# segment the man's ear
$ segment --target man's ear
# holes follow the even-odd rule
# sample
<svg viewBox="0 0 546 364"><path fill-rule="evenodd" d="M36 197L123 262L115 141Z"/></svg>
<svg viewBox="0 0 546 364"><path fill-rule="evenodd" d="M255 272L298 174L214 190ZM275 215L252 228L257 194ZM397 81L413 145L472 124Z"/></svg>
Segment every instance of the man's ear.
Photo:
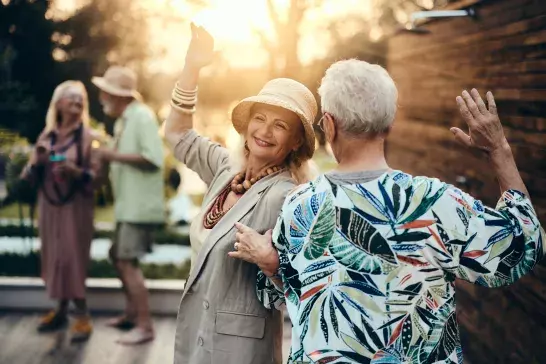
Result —
<svg viewBox="0 0 546 364"><path fill-rule="evenodd" d="M332 143L335 139L337 135L337 132L335 123L334 119L329 113L325 113L324 115L323 126L326 139L328 143L332 144Z"/></svg>
<svg viewBox="0 0 546 364"><path fill-rule="evenodd" d="M388 135L389 134L390 134L394 126L394 122L393 124L392 122L386 130L384 134Z"/></svg>

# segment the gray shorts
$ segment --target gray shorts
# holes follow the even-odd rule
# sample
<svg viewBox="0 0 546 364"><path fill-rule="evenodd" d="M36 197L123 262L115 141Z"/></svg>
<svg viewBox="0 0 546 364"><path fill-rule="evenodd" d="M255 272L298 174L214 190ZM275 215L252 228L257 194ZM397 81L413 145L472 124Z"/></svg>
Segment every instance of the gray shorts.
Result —
<svg viewBox="0 0 546 364"><path fill-rule="evenodd" d="M149 224L142 224L134 223L120 222L116 224L116 228L109 254L112 260L138 260L148 253L152 252L152 246L154 238L154 231L157 227L157 225Z"/></svg>

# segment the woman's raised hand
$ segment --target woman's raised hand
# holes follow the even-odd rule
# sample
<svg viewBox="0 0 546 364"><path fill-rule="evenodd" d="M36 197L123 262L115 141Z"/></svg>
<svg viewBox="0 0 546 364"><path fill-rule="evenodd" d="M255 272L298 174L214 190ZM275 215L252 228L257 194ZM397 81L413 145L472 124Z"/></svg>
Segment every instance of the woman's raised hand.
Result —
<svg viewBox="0 0 546 364"><path fill-rule="evenodd" d="M186 54L186 67L189 67L193 69L199 69L211 63L214 57L214 39L204 28L191 23L192 38Z"/></svg>

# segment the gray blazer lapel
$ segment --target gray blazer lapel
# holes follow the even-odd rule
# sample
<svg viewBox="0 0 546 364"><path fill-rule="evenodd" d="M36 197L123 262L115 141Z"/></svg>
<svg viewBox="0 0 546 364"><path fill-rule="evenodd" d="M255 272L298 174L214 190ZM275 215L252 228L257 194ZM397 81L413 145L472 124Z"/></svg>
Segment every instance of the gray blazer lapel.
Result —
<svg viewBox="0 0 546 364"><path fill-rule="evenodd" d="M234 223L240 221L258 202L263 192L275 183L276 177L285 172L278 172L259 181L246 193L239 199L236 204L217 224L211 231L206 239L204 244L196 259L194 268L192 267L188 280L185 286L184 294L192 285L202 269L208 255L217 242L225 236L230 230L234 228ZM206 208L209 209L211 204L215 200L222 188L225 188L227 181L219 187L217 192L211 200Z"/></svg>

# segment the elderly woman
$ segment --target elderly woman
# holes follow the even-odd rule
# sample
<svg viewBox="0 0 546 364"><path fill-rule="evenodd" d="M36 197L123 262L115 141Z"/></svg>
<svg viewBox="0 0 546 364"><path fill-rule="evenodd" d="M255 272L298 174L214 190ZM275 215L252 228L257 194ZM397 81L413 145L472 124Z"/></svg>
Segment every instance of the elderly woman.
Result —
<svg viewBox="0 0 546 364"><path fill-rule="evenodd" d="M246 139L244 150L245 160L244 166L237 166L226 149L198 135L192 128L192 117L196 100L198 74L201 68L210 62L213 54L213 39L204 29L192 26L192 38L187 54L183 73L173 92L171 112L165 124L165 136L173 147L175 156L198 174L208 186L204 199L202 211L193 220L190 231L190 239L193 251L191 272L184 290L179 309L175 348L175 363L214 363L235 364L280 363L282 359L282 314L278 311L265 309L256 296L255 282L260 267L229 256L235 247L235 223L240 222L262 232L273 228L285 196L304 176L303 165L313 155L315 139L312 126L317 110L316 102L311 92L303 85L290 79L278 79L268 82L257 96L249 97L237 105L232 112L233 127Z"/></svg>
<svg viewBox="0 0 546 364"><path fill-rule="evenodd" d="M41 271L49 297L59 302L58 308L43 317L37 331L47 332L59 329L67 325L68 301L73 301L76 308L76 319L72 329L72 341L79 341L87 339L92 331L85 300L85 283L90 255L90 246L93 235L93 222L94 204L93 183L99 169L95 158L92 158L91 147L93 139L88 123L89 118L87 93L83 84L77 81L66 81L55 88L46 119L46 126L36 142L36 148L27 166L24 170L22 177L31 181L39 188L39 233L41 241Z"/></svg>
<svg viewBox="0 0 546 364"><path fill-rule="evenodd" d="M323 114L321 125L338 163L336 170L325 174L291 192L285 202L273 234L260 235L248 227L239 226L238 242L243 258L264 265L280 267L277 294L273 289L259 296L266 306L285 304L293 325L290 363L463 363L463 358L455 311L455 279L459 278L486 287L497 287L509 285L528 273L543 256L545 236L517 168L498 116L493 95L487 93L487 106L475 89L456 98L460 111L469 128L469 136L456 127L451 130L462 145L485 152L503 194L496 208L490 208L455 187L433 178L417 177L390 169L384 156L384 142L393 123L396 110L397 92L394 82L382 67L355 60L337 62L327 70L319 90ZM270 245L272 239L279 256Z"/></svg>

